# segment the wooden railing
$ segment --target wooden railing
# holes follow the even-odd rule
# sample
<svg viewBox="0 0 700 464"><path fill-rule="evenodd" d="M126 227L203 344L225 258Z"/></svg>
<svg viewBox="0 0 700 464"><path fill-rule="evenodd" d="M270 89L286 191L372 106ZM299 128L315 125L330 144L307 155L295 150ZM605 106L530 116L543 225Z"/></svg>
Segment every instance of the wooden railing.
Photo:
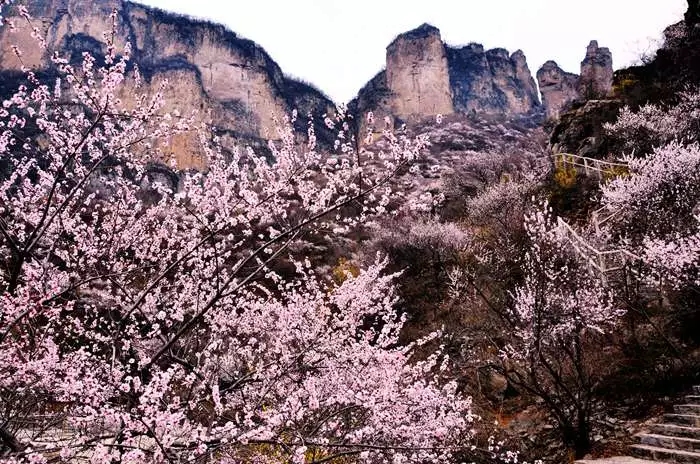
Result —
<svg viewBox="0 0 700 464"><path fill-rule="evenodd" d="M111 429L103 422L85 422L77 426L70 424L64 416L42 415L34 415L29 417L9 420L5 423L12 431L14 437L24 444L32 447L34 451L41 453L51 461L58 456L57 452L61 447L72 448L78 452L71 462L88 462L93 454L94 446L100 444L107 446L113 446L120 434L118 430ZM131 440L133 446L145 451L156 451L158 442L145 435L139 435ZM79 439L86 436L100 437L89 441L84 447Z"/></svg>
<svg viewBox="0 0 700 464"><path fill-rule="evenodd" d="M568 153L559 153L553 155L555 167L571 167L575 169L582 169L586 176L595 175L602 179L606 175L614 175L622 172L626 172L629 168L627 163L618 161L614 162L601 160Z"/></svg>
<svg viewBox="0 0 700 464"><path fill-rule="evenodd" d="M607 161L566 153L552 154L555 168L565 168L570 167L577 170L582 168L586 176L596 175L601 182L602 180L629 172L629 166L626 162L620 161ZM595 228L597 234L600 232L600 226L620 213L620 210L611 211L604 207L593 212L592 217L592 222Z"/></svg>
<svg viewBox="0 0 700 464"><path fill-rule="evenodd" d="M624 249L604 250L599 250L592 246L578 234L574 231L572 227L561 218L557 218L557 223L560 230L581 259L585 261L589 269L606 281L606 274L622 269L627 263L639 261L639 257ZM595 176L602 180L629 172L629 165L622 161L608 161L567 153L552 154L555 168L571 168L581 171L587 176ZM593 212L591 219L597 235L602 225L620 213L620 210L612 211L604 207Z"/></svg>
<svg viewBox="0 0 700 464"><path fill-rule="evenodd" d="M640 261L639 257L625 249L605 250L599 250L591 245L577 233L573 229L570 225L559 216L557 219L557 225L561 234L565 237L572 248L586 264L589 270L594 274L598 275L604 283L607 283L607 274L624 268L627 263Z"/></svg>

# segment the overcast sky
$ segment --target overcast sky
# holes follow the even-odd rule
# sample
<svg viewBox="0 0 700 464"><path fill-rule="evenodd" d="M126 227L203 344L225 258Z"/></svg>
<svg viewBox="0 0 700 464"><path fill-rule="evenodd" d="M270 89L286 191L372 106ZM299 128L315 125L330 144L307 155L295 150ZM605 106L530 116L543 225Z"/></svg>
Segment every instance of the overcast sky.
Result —
<svg viewBox="0 0 700 464"><path fill-rule="evenodd" d="M390 0L140 0L141 3L225 24L235 32L262 45L287 75L299 77L316 85L338 103L350 100L367 81L383 68L385 60L385 48L396 35L427 22L441 29L443 41L450 45L460 45L478 41L488 48L503 47L512 52L520 48L525 52L532 74L546 61L553 58L565 70L578 73L588 43L592 38L611 49L616 69L638 60L641 54L653 48L665 27L681 19L687 5L685 0Z"/></svg>

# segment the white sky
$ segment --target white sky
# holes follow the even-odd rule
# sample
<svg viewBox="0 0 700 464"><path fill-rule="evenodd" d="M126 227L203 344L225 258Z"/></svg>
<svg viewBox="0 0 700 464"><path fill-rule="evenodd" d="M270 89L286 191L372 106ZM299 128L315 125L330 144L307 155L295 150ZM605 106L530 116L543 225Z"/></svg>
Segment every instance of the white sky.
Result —
<svg viewBox="0 0 700 464"><path fill-rule="evenodd" d="M441 30L443 41L451 45L460 45L472 42L482 43L487 48L502 47L512 51L523 49L533 76L545 60L554 59L565 70L578 73L588 43L592 38L611 49L616 69L635 62L643 52L653 50L665 27L680 20L687 6L687 0L137 0L144 4L225 24L236 33L260 44L280 66L285 73L313 83L338 103L346 102L355 96L359 89L385 65L385 48L396 35L428 22Z"/></svg>

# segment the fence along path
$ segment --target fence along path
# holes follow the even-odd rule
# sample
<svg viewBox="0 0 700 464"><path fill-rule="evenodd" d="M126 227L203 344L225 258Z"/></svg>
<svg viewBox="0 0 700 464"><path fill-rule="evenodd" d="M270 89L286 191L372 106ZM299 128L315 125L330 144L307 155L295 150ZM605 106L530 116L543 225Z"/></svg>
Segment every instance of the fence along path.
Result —
<svg viewBox="0 0 700 464"><path fill-rule="evenodd" d="M573 230L573 228L560 217L557 217L557 226L560 234L565 237L571 247L585 263L591 273L598 275L605 285L607 282L607 274L611 272L618 271L624 269L627 263L639 261L640 257L624 249L599 250L591 245L583 238Z"/></svg>
<svg viewBox="0 0 700 464"><path fill-rule="evenodd" d="M608 161L596 159L568 153L553 154L554 166L566 168L569 167L580 171L582 167L585 176L596 176L601 181L619 175L629 173L629 165L623 161ZM600 233L600 226L621 212L617 211L610 212L605 206L593 212L592 221L595 227L596 233ZM601 215L607 212L611 213L600 219Z"/></svg>
<svg viewBox="0 0 700 464"><path fill-rule="evenodd" d="M560 234L565 237L571 247L586 264L589 270L600 277L603 282L607 284L607 273L622 270L627 263L639 261L639 257L625 249L599 250L582 237L561 217L557 217L557 226ZM570 167L577 170L583 169L585 176L596 176L601 182L607 176L613 176L628 172L629 166L623 162L612 162L590 158L578 155L565 153L553 154L555 167ZM615 216L620 212L616 210L600 220L601 213L610 212L604 207L594 211L592 219L596 233L600 233L600 226Z"/></svg>
<svg viewBox="0 0 700 464"><path fill-rule="evenodd" d="M582 168L586 176L597 175L600 179L607 175L615 175L621 172L627 172L629 168L627 163L620 161L607 161L566 153L553 154L554 164L556 167L560 166L565 167L569 166L578 170Z"/></svg>

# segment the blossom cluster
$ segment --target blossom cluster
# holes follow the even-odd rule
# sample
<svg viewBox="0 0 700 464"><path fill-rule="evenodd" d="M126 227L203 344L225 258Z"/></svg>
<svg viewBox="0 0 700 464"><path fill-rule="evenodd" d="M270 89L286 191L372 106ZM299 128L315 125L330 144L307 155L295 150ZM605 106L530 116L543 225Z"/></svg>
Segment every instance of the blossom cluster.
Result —
<svg viewBox="0 0 700 464"><path fill-rule="evenodd" d="M640 256L655 279L660 278L674 286L697 285L700 265L700 249L698 245L698 224L696 218L700 201L700 148L697 143L700 132L700 91L688 90L677 95L677 102L672 106L646 105L636 111L626 108L622 110L616 122L607 126L608 130L624 140L627 147L638 150L640 156L627 158L631 174L617 178L602 188L602 204L615 214L615 220L608 225L616 228L624 246Z"/></svg>

